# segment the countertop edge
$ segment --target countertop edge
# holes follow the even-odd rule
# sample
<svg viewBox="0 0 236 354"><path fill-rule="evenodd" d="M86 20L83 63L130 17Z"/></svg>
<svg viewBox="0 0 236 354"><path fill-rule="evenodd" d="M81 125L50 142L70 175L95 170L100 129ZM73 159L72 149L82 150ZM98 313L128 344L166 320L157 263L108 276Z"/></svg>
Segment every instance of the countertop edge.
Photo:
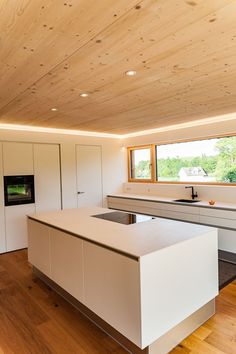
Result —
<svg viewBox="0 0 236 354"><path fill-rule="evenodd" d="M231 211L236 212L236 206L234 210L234 208L223 207L215 205L211 206L212 205L199 205L198 202L191 204L192 203L177 202L169 200L166 201L162 200L155 199L151 199L151 196L149 199L145 198L145 195L143 198L140 196L126 195L119 195L113 194L115 195L110 194L106 196L109 197L124 199L129 199L136 200L153 202L158 203L169 204L176 205L180 205L192 207L197 207L202 208L213 209Z"/></svg>
<svg viewBox="0 0 236 354"><path fill-rule="evenodd" d="M117 249L117 248L106 245L103 243L98 242L91 239L85 236L80 235L67 230L50 223L40 220L32 216L29 216L28 214L27 218L31 220L35 221L44 225L47 226L51 227L59 231L66 233L70 235L94 244L117 253L132 259L136 261L139 261L141 256L137 256L133 254Z"/></svg>

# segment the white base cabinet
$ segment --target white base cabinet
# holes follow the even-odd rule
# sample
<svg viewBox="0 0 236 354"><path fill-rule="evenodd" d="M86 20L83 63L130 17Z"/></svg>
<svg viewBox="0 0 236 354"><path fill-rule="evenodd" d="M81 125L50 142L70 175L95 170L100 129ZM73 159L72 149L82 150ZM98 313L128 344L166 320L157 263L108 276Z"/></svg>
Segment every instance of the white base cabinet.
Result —
<svg viewBox="0 0 236 354"><path fill-rule="evenodd" d="M78 300L83 302L84 296L83 268L83 242L82 240L55 229L50 228L50 247L51 269L51 279L54 281L64 289Z"/></svg>
<svg viewBox="0 0 236 354"><path fill-rule="evenodd" d="M228 230L219 228L218 231L218 245L219 249L225 251L233 253L236 253L236 230Z"/></svg>
<svg viewBox="0 0 236 354"><path fill-rule="evenodd" d="M217 235L216 230L210 229L194 238L141 256L128 256L105 246L76 237L65 231L60 231L55 227L46 225L42 222L28 218L29 244L29 261L37 268L78 300L138 347L142 349L149 347L150 353L157 354L167 353L175 345L210 317L214 312L214 298L218 294ZM206 309L206 304L210 302L211 306ZM124 238L125 232L119 236Z"/></svg>
<svg viewBox="0 0 236 354"><path fill-rule="evenodd" d="M28 219L28 240L29 244L28 251L28 261L40 270L49 277L51 277L51 259L50 248L51 250L50 243L50 229L48 226L38 223L33 222L33 221Z"/></svg>
<svg viewBox="0 0 236 354"><path fill-rule="evenodd" d="M28 247L27 228L27 219L26 215L29 215L35 213L35 204L27 204L23 205L10 206L5 208L6 235L6 251L11 251Z"/></svg>
<svg viewBox="0 0 236 354"><path fill-rule="evenodd" d="M141 319L140 306L140 287L139 283L140 275L138 262L123 255L111 251L88 242L84 242L84 263L85 305L108 323L133 342L141 346L140 339L140 323Z"/></svg>
<svg viewBox="0 0 236 354"><path fill-rule="evenodd" d="M119 198L108 196L108 207L114 209L133 212L168 218L179 220L194 222L199 222L199 208L188 208L187 206L177 205L165 203L161 203L143 200L137 200L125 198Z"/></svg>
<svg viewBox="0 0 236 354"><path fill-rule="evenodd" d="M218 245L219 249L236 254L236 211L218 209L214 208L214 209L198 206L179 205L164 202L148 201L140 199L135 199L126 197L122 198L123 197L108 196L108 207L112 209L141 213L150 215L196 223L212 226L219 228L219 241Z"/></svg>

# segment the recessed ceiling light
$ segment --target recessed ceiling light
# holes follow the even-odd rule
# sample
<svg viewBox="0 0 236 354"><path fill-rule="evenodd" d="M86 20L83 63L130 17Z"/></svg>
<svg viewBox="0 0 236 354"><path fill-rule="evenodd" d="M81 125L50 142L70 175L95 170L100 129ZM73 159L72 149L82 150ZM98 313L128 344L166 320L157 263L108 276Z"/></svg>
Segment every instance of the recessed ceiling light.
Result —
<svg viewBox="0 0 236 354"><path fill-rule="evenodd" d="M124 73L128 76L133 76L137 74L138 73L134 70L131 70L127 71Z"/></svg>
<svg viewBox="0 0 236 354"><path fill-rule="evenodd" d="M80 97L88 97L88 93L82 93L81 92Z"/></svg>
<svg viewBox="0 0 236 354"><path fill-rule="evenodd" d="M56 107L52 108L51 107L51 111L58 111L58 108L54 108Z"/></svg>

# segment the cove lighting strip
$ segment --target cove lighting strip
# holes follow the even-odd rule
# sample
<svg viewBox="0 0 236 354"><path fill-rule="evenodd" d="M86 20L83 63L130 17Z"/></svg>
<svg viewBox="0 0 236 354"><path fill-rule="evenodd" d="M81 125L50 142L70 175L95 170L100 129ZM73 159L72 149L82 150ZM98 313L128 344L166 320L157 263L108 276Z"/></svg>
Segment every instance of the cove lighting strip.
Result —
<svg viewBox="0 0 236 354"><path fill-rule="evenodd" d="M23 125L6 124L2 123L1 125L0 123L0 129L7 130L11 130L24 131L33 132L50 133L55 134L72 135L87 136L105 138L116 138L120 139L123 137L122 135L106 133L93 132L89 131L73 130L54 128L49 128L33 126Z"/></svg>
<svg viewBox="0 0 236 354"><path fill-rule="evenodd" d="M190 122L182 123L174 125L166 126L159 128L150 129L133 133L122 135L122 138L127 138L140 136L163 132L176 130L194 127L201 126L209 124L218 123L222 123L226 121L235 120L236 120L236 113L231 113L233 114L229 114L213 117L207 118L205 119L192 121Z"/></svg>
<svg viewBox="0 0 236 354"><path fill-rule="evenodd" d="M127 134L118 134L93 132L89 131L75 130L60 129L54 128L49 128L33 126L24 125L4 124L5 123L0 124L0 129L5 130L13 130L33 132L49 133L58 134L69 135L88 136L101 138L105 138L126 139L126 138L142 136L169 131L182 129L195 127L210 124L217 123L221 123L232 120L236 120L236 113L232 113L224 115L188 122L172 125L166 126L159 128L150 129Z"/></svg>

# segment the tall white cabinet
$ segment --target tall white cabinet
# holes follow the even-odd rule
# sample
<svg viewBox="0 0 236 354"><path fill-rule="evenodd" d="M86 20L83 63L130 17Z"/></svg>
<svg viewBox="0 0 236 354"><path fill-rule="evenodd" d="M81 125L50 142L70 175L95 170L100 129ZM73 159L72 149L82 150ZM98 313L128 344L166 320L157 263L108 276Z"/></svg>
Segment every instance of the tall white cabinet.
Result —
<svg viewBox="0 0 236 354"><path fill-rule="evenodd" d="M35 178L35 200L36 212L55 210L61 209L61 193L60 170L60 163L59 146L51 144L34 144L33 147L34 174Z"/></svg>
<svg viewBox="0 0 236 354"><path fill-rule="evenodd" d="M32 214L36 212L53 210L57 210L61 209L61 187L60 164L60 154L59 145L55 144L38 144L15 142L2 142L0 150L0 175L0 253L11 251L27 247L28 243L27 236L27 232L26 215ZM35 185L35 203L9 206L4 206L4 197L3 176L9 176L12 175L34 175Z"/></svg>
<svg viewBox="0 0 236 354"><path fill-rule="evenodd" d="M3 176L3 165L1 157L0 160L0 253L6 252L6 246L5 231L5 227L4 200L4 195ZM2 143L0 143L0 156L2 156Z"/></svg>
<svg viewBox="0 0 236 354"><path fill-rule="evenodd" d="M31 214L35 212L35 204L23 204L21 205L6 206L4 209L5 213L5 250L10 251L18 249L27 247L27 234L26 215ZM33 145L28 143L5 142L2 144L3 168L3 175L7 176L14 175L34 175L33 160Z"/></svg>

